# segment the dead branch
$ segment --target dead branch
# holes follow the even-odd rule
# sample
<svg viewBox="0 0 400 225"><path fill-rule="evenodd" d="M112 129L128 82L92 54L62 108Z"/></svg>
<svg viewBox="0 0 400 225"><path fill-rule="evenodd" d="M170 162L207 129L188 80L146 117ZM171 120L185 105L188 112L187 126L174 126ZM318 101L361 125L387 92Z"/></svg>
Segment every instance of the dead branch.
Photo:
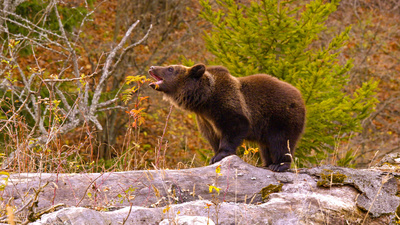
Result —
<svg viewBox="0 0 400 225"><path fill-rule="evenodd" d="M21 87L2 78L0 88L8 90L23 103L0 125L0 131L10 124L22 110L26 110L35 122L34 126L30 135L35 135L37 129L39 134L29 143L21 143L8 157L2 165L2 169L8 168L22 149L30 149L38 145L47 145L57 136L64 134L89 121L99 130L104 129L98 120L96 114L101 111L122 108L118 106L111 106L118 101L117 95L112 99L101 101L100 96L104 93L107 82L128 51L144 42L147 38L151 30L151 24L146 34L138 41L124 48L140 21L138 20L130 26L120 42L108 53L103 66L99 63L95 71L86 77L81 77L83 67L75 50L80 38L80 34L85 23L94 10L87 13L81 23L78 32L70 34L64 29L63 21L57 8L58 1L52 0L46 9L55 13L59 28L59 33L42 27L15 13L1 10L0 19L28 29L29 35L11 34L5 26L4 30L11 40L20 40L19 44L12 48L8 48L9 58L2 56L16 67L23 84ZM62 59L63 64L58 75L54 75L54 79L43 78L44 74L33 46L37 46L57 53ZM18 49L29 44L32 46L32 50L37 68L28 75L18 63ZM66 94L61 85L66 82L74 82L78 89L73 104L67 99ZM101 68L101 72L98 83L90 84L87 78L95 79ZM44 99L39 93L42 88L46 88L50 95ZM73 72L74 78L63 77L64 73L71 68ZM89 99L91 89L94 89L93 98ZM58 98L63 105L57 105ZM6 16L11 14L15 19ZM63 118L56 121L56 117ZM46 16L41 19L46 20ZM8 42L3 44L7 46Z"/></svg>

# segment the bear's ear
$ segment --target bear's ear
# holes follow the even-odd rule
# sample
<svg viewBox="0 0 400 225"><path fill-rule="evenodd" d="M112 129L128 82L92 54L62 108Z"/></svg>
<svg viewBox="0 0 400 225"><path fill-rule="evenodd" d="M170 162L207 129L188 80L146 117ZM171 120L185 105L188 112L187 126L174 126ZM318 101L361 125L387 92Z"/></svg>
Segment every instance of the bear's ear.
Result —
<svg viewBox="0 0 400 225"><path fill-rule="evenodd" d="M194 65L194 66L190 68L189 72L189 76L199 79L205 72L206 70L206 68L204 64L198 64Z"/></svg>

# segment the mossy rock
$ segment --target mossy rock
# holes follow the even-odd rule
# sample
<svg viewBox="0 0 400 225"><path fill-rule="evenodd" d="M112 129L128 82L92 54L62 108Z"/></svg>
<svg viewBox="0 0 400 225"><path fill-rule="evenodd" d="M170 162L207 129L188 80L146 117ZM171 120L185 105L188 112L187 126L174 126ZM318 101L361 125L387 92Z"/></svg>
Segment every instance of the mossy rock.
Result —
<svg viewBox="0 0 400 225"><path fill-rule="evenodd" d="M329 170L325 169L323 173L320 174L320 179L317 183L317 186L321 187L325 187L328 188L334 185L343 185L344 182L347 177L345 174L342 174L338 172L334 172L331 170Z"/></svg>
<svg viewBox="0 0 400 225"><path fill-rule="evenodd" d="M275 185L271 184L263 188L262 189L260 192L262 196L262 200L265 201L265 199L267 199L270 194L274 193L281 192L283 184L281 182L279 185Z"/></svg>

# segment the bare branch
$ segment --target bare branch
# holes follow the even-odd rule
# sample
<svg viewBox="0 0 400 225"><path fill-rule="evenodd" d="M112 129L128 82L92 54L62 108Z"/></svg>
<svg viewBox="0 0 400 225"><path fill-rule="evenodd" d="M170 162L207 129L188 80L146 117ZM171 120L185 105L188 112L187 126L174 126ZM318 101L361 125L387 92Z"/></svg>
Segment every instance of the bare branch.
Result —
<svg viewBox="0 0 400 225"><path fill-rule="evenodd" d="M58 82L65 82L78 81L84 79L89 78L95 75L96 74L98 73L93 73L95 74L91 74L90 76L87 76L83 78L81 77L77 78L73 78L59 79L58 78L54 79L44 79L43 82L49 82L47 83Z"/></svg>
<svg viewBox="0 0 400 225"><path fill-rule="evenodd" d="M92 101L92 106L91 104L89 114L91 117L91 121L93 121L95 111L98 109L99 105L99 101L102 90L105 84L105 82L109 77L112 74L110 70L112 62L115 58L117 53L123 46L127 41L134 29L140 21L138 20L133 24L131 25L118 45L111 51L106 59L106 61L103 70L102 76L101 76L98 84L95 90ZM147 33L136 45L143 42L148 35L148 33ZM97 128L99 129L101 127L99 123L95 123Z"/></svg>
<svg viewBox="0 0 400 225"><path fill-rule="evenodd" d="M138 19L128 30L125 35L120 42L109 54L106 60L103 70L103 72L97 87L96 88L95 93L93 97L92 106L90 110L91 113L94 112L96 106L99 100L101 91L103 87L105 82L111 74L109 70L111 66L112 62L115 58L117 53L123 46L126 42L134 29L140 21Z"/></svg>
<svg viewBox="0 0 400 225"><path fill-rule="evenodd" d="M128 51L133 48L140 44L147 39L147 38L149 34L152 29L152 24L150 24L150 26L145 35L142 39L135 43L125 48L124 49L118 60L115 64L112 71L109 73L112 74L114 73L116 68L117 68L119 64L122 60Z"/></svg>
<svg viewBox="0 0 400 225"><path fill-rule="evenodd" d="M118 98L114 98L114 99L109 100L105 102L99 103L97 107L99 110L99 108L103 108L115 103L116 102L118 101Z"/></svg>
<svg viewBox="0 0 400 225"><path fill-rule="evenodd" d="M69 51L72 56L72 61L74 68L75 76L78 77L79 77L80 72L79 71L78 61L75 50L74 49L69 41L65 31L64 29L64 25L63 24L57 8L55 5L54 10L56 14L57 20L59 24L59 28L62 34L62 37L60 38L64 39L64 40L68 47ZM81 87L81 85L78 81L78 87ZM56 4L56 2L52 1L53 4Z"/></svg>
<svg viewBox="0 0 400 225"><path fill-rule="evenodd" d="M51 35L59 38L63 38L63 37L53 32L46 29L40 27L28 20L22 17L17 14L3 10L0 10L2 13L6 13L13 16L14 17L23 21L30 25L31 27L25 25L17 21L4 16L0 16L0 19L2 19L15 24L37 34L41 35L49 41L52 41L47 37L49 36L43 34L46 34Z"/></svg>
<svg viewBox="0 0 400 225"><path fill-rule="evenodd" d="M96 10L94 9L86 14L74 32L70 34L64 28L64 21L58 7L58 0L51 0L47 6L44 14L39 15L39 22L33 22L14 13L0 10L0 18L4 23L4 29L8 38L1 44L0 49L3 53L0 58L12 63L11 67L4 69L3 73L11 71L17 79L16 84L5 79L0 79L0 88L9 91L13 97L4 104L9 104L13 114L8 116L8 120L1 121L0 130L10 129L10 133L13 132L10 124L19 123L18 118L22 111L30 113L29 123L24 124L29 130L26 134L22 143L18 140L15 149L4 161L2 168L6 168L14 164L20 156L29 157L34 161L37 156L26 152L37 146L48 148L48 144L57 137L78 127L79 125L93 123L98 130L103 130L102 125L97 117L97 112L116 109L126 109L118 104L118 93L111 99L102 101L101 97L110 78L121 65L129 51L141 44L147 39L152 29L151 25L143 37L131 41L132 36L140 21L133 22L120 41L115 43L108 53L103 54L107 57L102 59L103 53L97 60L97 67L84 77L80 77L87 69L81 65L80 56L76 49L81 49L86 42L80 41L80 36L84 31L84 24ZM49 64L46 57L41 58L35 52L36 48L61 58L52 63L58 68L46 68ZM58 24L58 30L50 30L39 26L48 19L47 17L50 12L55 14L55 19ZM32 47L33 55L33 60L27 63L23 59L18 57L21 50L30 46ZM11 23L27 30L29 34L16 34L9 32L7 25ZM71 82L80 89L69 93L71 85L66 82ZM51 75L54 79L43 77L46 71L57 75ZM31 66L35 68L27 72L26 67ZM14 103L15 99L20 100L16 107ZM16 44L11 47L11 39ZM11 68L15 64L18 68ZM73 76L68 75L72 71ZM32 129L32 122L35 123ZM108 1L104 0L100 4ZM91 63L93 67L96 63Z"/></svg>
<svg viewBox="0 0 400 225"><path fill-rule="evenodd" d="M13 114L0 129L0 132L7 126L9 122L13 120L25 106L29 99L29 98L32 93L33 92L29 92L28 95L23 103L19 108L18 110L13 113Z"/></svg>
<svg viewBox="0 0 400 225"><path fill-rule="evenodd" d="M98 109L98 111L107 111L116 109L120 109L125 110L129 108L122 106L116 106L107 108Z"/></svg>

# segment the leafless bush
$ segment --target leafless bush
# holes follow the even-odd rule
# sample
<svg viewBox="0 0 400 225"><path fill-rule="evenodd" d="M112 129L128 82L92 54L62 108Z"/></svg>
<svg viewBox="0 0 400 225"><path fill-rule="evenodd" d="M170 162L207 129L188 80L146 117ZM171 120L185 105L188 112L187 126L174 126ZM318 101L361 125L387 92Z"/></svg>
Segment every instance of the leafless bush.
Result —
<svg viewBox="0 0 400 225"><path fill-rule="evenodd" d="M8 149L12 151L10 155L3 163L2 168L6 169L15 162L19 163L19 168L24 168L22 158L31 162L42 157L42 153L48 150L51 143L55 138L80 126L87 127L88 136L92 135L92 124L99 130L103 130L103 125L98 121L97 112L110 110L122 107L115 104L118 99L118 93L107 99L100 98L108 90L104 88L115 75L119 65L124 61L128 52L145 41L151 30L151 23L148 27L144 35L131 41L134 32L140 24L139 19L131 24L119 41L111 46L109 51L101 56L90 74L85 74L82 58L77 52L80 46L84 26L95 9L87 13L79 26L72 32L68 32L64 29L63 22L57 7L60 3L54 0L49 3L45 11L55 13L60 29L56 31L44 28L12 12L2 10L0 20L21 26L29 31L28 35L11 33L8 29L7 23L3 23L1 29L8 37L2 41L1 51L8 53L0 56L2 61L0 87L3 94L1 101L3 117L0 122L0 132L4 132L8 136L5 141L12 141ZM57 59L54 65L59 67L55 70L42 67L41 56L36 54L37 48L53 55ZM29 70L23 67L20 61L19 52L24 48L30 48L33 53L34 62L29 63ZM34 121L34 125L30 126L25 122L28 118ZM68 155L62 156L60 151L60 164ZM13 16L14 19L10 19L9 15ZM30 154L24 155L28 150ZM46 20L45 16L41 19Z"/></svg>
<svg viewBox="0 0 400 225"><path fill-rule="evenodd" d="M206 50L203 44L201 37L203 33L202 29L205 25L200 20L197 15L200 7L197 1L169 0L150 0L146 1L136 0L118 0L116 7L115 27L113 33L113 40L116 40L120 31L126 29L134 20L140 20L141 22L134 37L138 38L144 35L147 31L147 27L152 24L154 28L151 34L146 41L146 46L129 51L114 75L111 90L116 89L125 78L132 70L136 74L146 74L147 70L150 65L161 65L167 63L182 64L185 59L196 61L205 62L207 57ZM100 155L109 158L114 150L113 148L118 144L118 138L125 135L128 131L125 127L128 122L128 116L123 116L124 112L120 110L106 111L107 116L103 117L101 121L105 128L102 132L97 134L97 142L102 145L99 147ZM145 109L153 113L159 109L168 109L168 106L160 101L161 97L158 93L151 91L147 92L148 89L143 88L146 96L150 96L150 109ZM162 124L159 130L152 129L147 131L152 133L156 136L162 136ZM97 57L101 54L98 49L93 49L89 51L90 55ZM165 114L159 115L166 118L169 110L165 110ZM158 146L157 142L152 145Z"/></svg>

